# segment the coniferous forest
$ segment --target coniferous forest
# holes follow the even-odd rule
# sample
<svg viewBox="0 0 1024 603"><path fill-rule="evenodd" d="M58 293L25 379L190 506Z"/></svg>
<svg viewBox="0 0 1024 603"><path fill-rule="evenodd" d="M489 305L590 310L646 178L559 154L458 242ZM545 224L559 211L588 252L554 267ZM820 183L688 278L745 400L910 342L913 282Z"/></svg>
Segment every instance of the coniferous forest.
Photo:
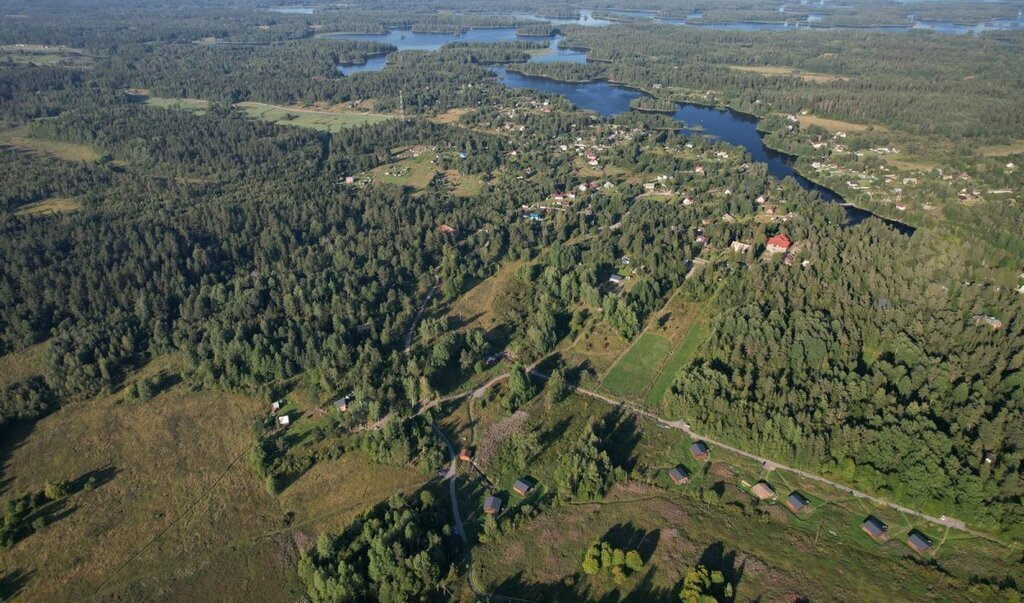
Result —
<svg viewBox="0 0 1024 603"><path fill-rule="evenodd" d="M0 9L0 499L4 507L0 596L34 600L189 598L207 590L202 564L224 562L227 585L283 570L278 591L222 592L216 598L411 601L524 596L529 600L768 600L793 599L1019 600L1024 519L1024 140L1022 3L856 1L845 7L748 2L491 2L378 0L353 6L195 0L174 6L113 0L11 1ZM148 490L155 501L106 514L103 496ZM56 542L68 542L78 575L55 581ZM892 538L865 535L859 528L866 514L884 514ZM881 585L851 578L875 563L900 579ZM128 432L162 462L136 463ZM933 536L926 553L903 543L915 529ZM822 559L807 570L778 542ZM799 491L810 495L811 514L785 506ZM566 82L599 93L562 96L554 86ZM689 452L700 437L711 443L711 460ZM122 549L105 539L118 530L136 535ZM759 497L753 484L773 483L778 496ZM197 416L172 414L201 399ZM177 529L213 531L173 540ZM195 569L164 565L191 556ZM94 552L110 547L109 567Z"/></svg>

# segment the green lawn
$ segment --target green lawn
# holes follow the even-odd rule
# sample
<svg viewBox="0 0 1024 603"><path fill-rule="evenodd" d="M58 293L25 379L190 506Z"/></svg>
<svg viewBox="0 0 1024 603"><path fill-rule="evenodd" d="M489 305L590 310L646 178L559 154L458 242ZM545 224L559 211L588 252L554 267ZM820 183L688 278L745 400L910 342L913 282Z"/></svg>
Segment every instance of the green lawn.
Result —
<svg viewBox="0 0 1024 603"><path fill-rule="evenodd" d="M651 332L644 332L628 352L622 356L609 372L602 383L605 389L617 396L636 398L642 397L649 387L664 362L665 357L672 351L671 343L665 336Z"/></svg>
<svg viewBox="0 0 1024 603"><path fill-rule="evenodd" d="M665 364L654 383L648 392L644 402L645 406L656 409L661 407L662 400L675 380L679 371L685 366L692 361L698 348L706 338L708 334L707 324L701 323L694 323L688 330L682 341Z"/></svg>

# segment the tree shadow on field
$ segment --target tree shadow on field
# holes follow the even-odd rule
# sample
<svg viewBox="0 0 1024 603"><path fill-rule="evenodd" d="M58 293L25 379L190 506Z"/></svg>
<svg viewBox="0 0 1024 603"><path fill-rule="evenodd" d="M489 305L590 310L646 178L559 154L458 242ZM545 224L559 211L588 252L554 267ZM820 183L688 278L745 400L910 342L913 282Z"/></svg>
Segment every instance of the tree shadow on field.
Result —
<svg viewBox="0 0 1024 603"><path fill-rule="evenodd" d="M736 551L732 550L727 552L723 543L719 541L711 544L703 551L699 560L699 564L703 565L710 570L717 570L722 572L727 582L732 585L734 591L740 582L743 576L745 565L745 561L740 563L737 567L737 556Z"/></svg>
<svg viewBox="0 0 1024 603"><path fill-rule="evenodd" d="M620 523L609 529L601 539L615 548L626 550L636 550L647 564L657 549L660 539L660 530L647 531L637 527L631 523Z"/></svg>
<svg viewBox="0 0 1024 603"><path fill-rule="evenodd" d="M35 571L26 571L16 569L3 575L0 579L0 600L9 600L15 597L27 583Z"/></svg>
<svg viewBox="0 0 1024 603"><path fill-rule="evenodd" d="M679 598L677 593L680 589L671 587L667 588L658 587L654 585L654 576L657 570L653 567L648 567L642 577L629 595L622 599L623 603L644 603L656 601L669 602L678 602Z"/></svg>
<svg viewBox="0 0 1024 603"><path fill-rule="evenodd" d="M637 458L634 452L641 439L641 433L638 421L635 416L621 408L615 408L605 419L603 433L599 434L602 440L601 448L607 451L613 464L624 469L628 472L633 470L637 462Z"/></svg>
<svg viewBox="0 0 1024 603"><path fill-rule="evenodd" d="M499 601L503 596L514 597L521 600L540 601L554 603L576 603L582 601L593 601L594 598L586 585L578 586L574 577L570 577L560 581L554 581L546 583L527 580L522 571L506 579L495 587L492 592Z"/></svg>

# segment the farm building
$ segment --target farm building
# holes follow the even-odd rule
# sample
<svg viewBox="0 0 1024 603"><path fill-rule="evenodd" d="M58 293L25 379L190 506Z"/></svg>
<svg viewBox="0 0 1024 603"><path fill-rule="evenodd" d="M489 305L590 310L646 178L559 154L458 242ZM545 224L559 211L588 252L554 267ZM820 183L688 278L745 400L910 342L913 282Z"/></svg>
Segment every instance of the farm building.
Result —
<svg viewBox="0 0 1024 603"><path fill-rule="evenodd" d="M787 498L785 504L793 513L800 513L809 510L809 500L797 491L793 491Z"/></svg>
<svg viewBox="0 0 1024 603"><path fill-rule="evenodd" d="M922 533L916 530L910 532L908 539L908 546L918 553L923 555L930 554L932 547L932 543L930 539Z"/></svg>
<svg viewBox="0 0 1024 603"><path fill-rule="evenodd" d="M689 472L684 466L677 466L669 471L669 476L676 485L680 485L688 483L689 479Z"/></svg>
<svg viewBox="0 0 1024 603"><path fill-rule="evenodd" d="M484 506L484 511L486 514L493 515L497 514L500 511L502 503L501 499L496 496L488 496L485 501Z"/></svg>
<svg viewBox="0 0 1024 603"><path fill-rule="evenodd" d="M467 462L471 461L472 457L472 451L468 448L463 448L460 452L458 457L460 461Z"/></svg>
<svg viewBox="0 0 1024 603"><path fill-rule="evenodd" d="M608 280L611 284L615 285L619 285L623 282L624 278L622 275L616 274L612 274Z"/></svg>
<svg viewBox="0 0 1024 603"><path fill-rule="evenodd" d="M790 238L784 234L778 234L768 239L766 243L766 251L771 254L782 253L788 250L792 244Z"/></svg>
<svg viewBox="0 0 1024 603"><path fill-rule="evenodd" d="M770 484L763 480L761 480L751 488L751 493L755 495L760 500L766 500L774 498L776 495L774 488Z"/></svg>
<svg viewBox="0 0 1024 603"><path fill-rule="evenodd" d="M274 402L271 405L272 412L276 412L280 410L283 405L283 401L279 400Z"/></svg>
<svg viewBox="0 0 1024 603"><path fill-rule="evenodd" d="M286 415L279 416L277 419L277 423L282 426L288 426L290 423L290 419L289 415L285 414Z"/></svg>
<svg viewBox="0 0 1024 603"><path fill-rule="evenodd" d="M862 524L862 530L868 534L873 539L877 541L883 541L888 538L887 531L888 529L886 525L876 518L872 516L868 516Z"/></svg>
<svg viewBox="0 0 1024 603"><path fill-rule="evenodd" d="M512 488L514 492L520 496L526 496L533 490L534 486L530 481L525 478L521 478L514 483Z"/></svg>
<svg viewBox="0 0 1024 603"><path fill-rule="evenodd" d="M698 441L691 444L690 451L696 460L701 461L707 460L710 455L710 450L706 443L702 441Z"/></svg>

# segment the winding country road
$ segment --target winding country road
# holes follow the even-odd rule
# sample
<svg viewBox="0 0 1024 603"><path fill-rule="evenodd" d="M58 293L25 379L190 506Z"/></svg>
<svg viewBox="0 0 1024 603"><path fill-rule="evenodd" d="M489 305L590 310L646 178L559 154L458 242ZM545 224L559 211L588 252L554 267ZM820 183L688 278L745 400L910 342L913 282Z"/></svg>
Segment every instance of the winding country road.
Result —
<svg viewBox="0 0 1024 603"><path fill-rule="evenodd" d="M780 463L774 460L754 454L693 431L688 423L681 420L669 421L652 412L582 387L574 387L575 392L598 400L651 420L664 427L681 431L694 440L702 440L709 444L762 464L767 468L787 471L800 476L835 488L848 494L926 521L1005 545L1009 544L987 534L971 529L963 521L946 516L936 517L852 488L819 475ZM508 372L495 377L482 386L470 392L465 392L445 398L451 400L468 396L481 397L488 388L508 377ZM549 376L530 367L528 370L531 375L547 380Z"/></svg>
<svg viewBox="0 0 1024 603"><path fill-rule="evenodd" d="M602 401L654 421L663 427L681 430L693 440L702 440L712 446L718 447L738 455L758 462L768 468L784 470L808 479L831 486L857 498L865 499L882 506L940 525L993 541L1001 542L990 535L970 529L964 522L947 516L935 517L854 489L848 486L800 469L782 464L774 460L754 454L694 432L687 423L681 420L675 421L668 421L653 413L622 401L618 401L593 391L582 388L575 388L576 392ZM533 374L543 378L547 377L534 371Z"/></svg>

